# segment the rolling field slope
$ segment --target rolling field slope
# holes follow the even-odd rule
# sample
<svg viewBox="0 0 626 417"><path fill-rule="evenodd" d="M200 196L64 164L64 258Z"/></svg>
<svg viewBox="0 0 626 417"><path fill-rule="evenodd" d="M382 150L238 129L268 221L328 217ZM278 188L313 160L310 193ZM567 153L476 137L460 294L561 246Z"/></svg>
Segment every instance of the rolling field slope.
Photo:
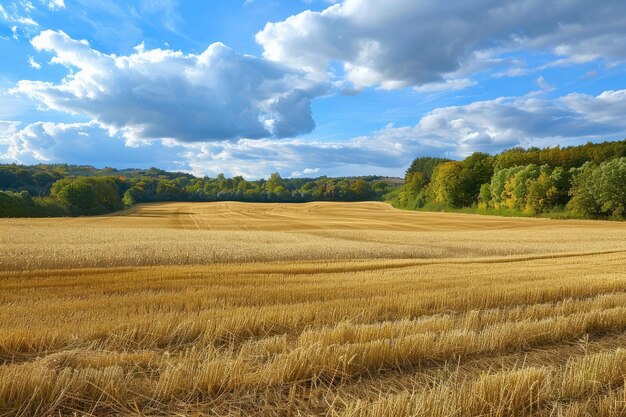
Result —
<svg viewBox="0 0 626 417"><path fill-rule="evenodd" d="M626 416L626 223L485 217L470 215L397 211L382 203L248 204L243 203L174 203L142 205L115 216L69 219L0 219L0 415L131 415L404 416Z"/></svg>

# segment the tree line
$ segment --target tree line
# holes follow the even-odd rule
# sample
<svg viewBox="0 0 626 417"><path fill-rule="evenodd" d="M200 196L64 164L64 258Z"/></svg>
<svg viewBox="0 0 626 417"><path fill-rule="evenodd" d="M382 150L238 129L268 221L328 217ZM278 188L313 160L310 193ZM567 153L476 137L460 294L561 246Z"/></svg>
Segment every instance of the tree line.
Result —
<svg viewBox="0 0 626 417"><path fill-rule="evenodd" d="M169 172L155 168L118 170L113 168L98 169L94 167L62 164L25 166L13 164L0 166L0 217L39 217L93 215L110 213L142 202L179 201L220 201L287 202L388 200L398 208L433 210L466 209L483 213L539 215L563 214L573 217L600 218L626 218L626 140L568 147L534 148L514 148L495 155L477 152L461 161L429 157L416 158L407 170L402 187L396 187L390 179L377 176L334 178L282 178L277 172L266 179L249 181L240 176L228 178L221 174L214 178L205 177L199 178L187 173Z"/></svg>
<svg viewBox="0 0 626 417"><path fill-rule="evenodd" d="M154 168L146 170L117 170L112 168L98 169L89 166L59 165L44 165L26 166L14 165L0 165L0 217L43 217L93 215L104 214L120 210L138 203L170 201L197 201L299 202L320 201L349 201L380 200L394 187L391 180L378 176L331 178L283 178L276 172L267 179L249 181L240 176L228 178L221 174L214 178L205 177L201 178L185 173L173 173Z"/></svg>
<svg viewBox="0 0 626 417"><path fill-rule="evenodd" d="M530 215L559 214L573 217L622 219L626 217L626 140L568 147L534 148L514 148L493 156L485 153L476 152L460 162L434 158L417 158L407 170L403 186L392 194L390 200L396 207L410 209L441 210L471 208L478 212L491 212L503 214L523 214Z"/></svg>

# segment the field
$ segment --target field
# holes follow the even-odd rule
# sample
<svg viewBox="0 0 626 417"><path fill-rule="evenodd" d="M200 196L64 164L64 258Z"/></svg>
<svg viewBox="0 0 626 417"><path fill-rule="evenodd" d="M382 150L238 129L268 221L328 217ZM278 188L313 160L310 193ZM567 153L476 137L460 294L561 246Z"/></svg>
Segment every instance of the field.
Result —
<svg viewBox="0 0 626 417"><path fill-rule="evenodd" d="M337 416L626 416L626 223L519 218L399 211L380 203L247 204L243 203L173 203L141 205L118 215L67 219L0 219L0 416L94 415Z"/></svg>

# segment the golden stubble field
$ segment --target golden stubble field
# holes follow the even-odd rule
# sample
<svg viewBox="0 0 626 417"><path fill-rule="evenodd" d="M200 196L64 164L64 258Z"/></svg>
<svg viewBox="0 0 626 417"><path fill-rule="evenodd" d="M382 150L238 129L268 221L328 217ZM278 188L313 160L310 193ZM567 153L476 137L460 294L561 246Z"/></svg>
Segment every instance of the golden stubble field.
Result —
<svg viewBox="0 0 626 417"><path fill-rule="evenodd" d="M0 415L123 415L308 416L626 416L626 223L512 218L398 211L382 203L249 204L243 203L173 203L143 205L118 215L75 219L0 219Z"/></svg>

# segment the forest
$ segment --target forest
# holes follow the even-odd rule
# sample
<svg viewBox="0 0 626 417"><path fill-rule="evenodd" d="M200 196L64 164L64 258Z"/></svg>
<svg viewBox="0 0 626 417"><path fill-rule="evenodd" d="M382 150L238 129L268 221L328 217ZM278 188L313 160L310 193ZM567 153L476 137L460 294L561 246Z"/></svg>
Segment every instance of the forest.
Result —
<svg viewBox="0 0 626 417"><path fill-rule="evenodd" d="M626 140L559 148L514 148L493 156L485 153L476 152L460 162L435 158L417 158L406 172L404 185L387 197L395 207L416 210L456 210L488 214L519 215L608 219L623 219L626 215Z"/></svg>
<svg viewBox="0 0 626 417"><path fill-rule="evenodd" d="M495 155L477 152L460 161L431 157L420 157L414 160L406 172L404 183L380 176L333 178L283 178L276 172L267 179L249 181L240 176L228 178L221 174L214 178L205 177L199 178L187 173L169 172L155 168L122 170L62 164L25 166L13 164L0 166L0 217L51 217L107 214L144 202L184 201L200 202L223 201L262 202L360 201L374 200L389 201L394 207L411 210L466 211L488 214L620 219L626 217L626 140L568 147L536 148L514 148Z"/></svg>
<svg viewBox="0 0 626 417"><path fill-rule="evenodd" d="M31 166L11 165L0 165L0 217L45 217L95 215L110 213L144 202L184 201L203 202L218 201L271 202L350 201L381 200L391 189L395 180L377 176L342 178L300 178L284 179L276 172L266 180L247 181L241 176L226 178L222 173L214 178L198 178L188 173L174 173L154 168L143 170L117 170L113 168L97 169L93 167L62 164L56 165L42 165Z"/></svg>

